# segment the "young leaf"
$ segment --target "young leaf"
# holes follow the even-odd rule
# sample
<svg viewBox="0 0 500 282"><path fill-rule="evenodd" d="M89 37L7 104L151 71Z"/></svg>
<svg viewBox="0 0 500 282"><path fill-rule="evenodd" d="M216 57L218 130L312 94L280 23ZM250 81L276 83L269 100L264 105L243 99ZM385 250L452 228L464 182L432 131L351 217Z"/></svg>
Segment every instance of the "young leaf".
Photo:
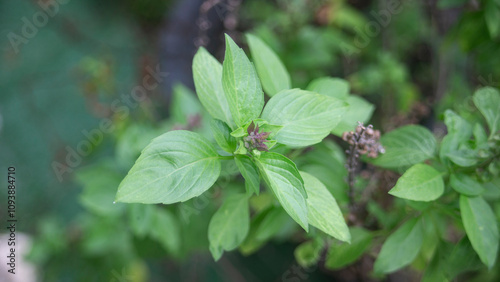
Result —
<svg viewBox="0 0 500 282"><path fill-rule="evenodd" d="M249 228L249 212L248 199L247 195L237 194L227 197L222 205L213 216L209 224L208 232L208 236L210 244L210 250L215 261L219 260L222 255L223 251L229 251L238 247L244 240L247 235Z"/></svg>
<svg viewBox="0 0 500 282"><path fill-rule="evenodd" d="M280 143L292 147L300 147L309 146L318 143L329 134L332 129L337 125L346 109L346 104L340 100L315 93L298 89L291 89L282 91L271 98L268 102L262 114L262 118L267 120L271 124L284 126L276 135L275 139Z"/></svg>
<svg viewBox="0 0 500 282"><path fill-rule="evenodd" d="M349 104L345 113L342 118L338 124L332 131L332 133L338 136L342 136L343 133L347 131L353 131L356 127L359 121L365 123L369 121L375 108L376 107L362 98L357 96L351 95L344 100Z"/></svg>
<svg viewBox="0 0 500 282"><path fill-rule="evenodd" d="M420 220L417 217L408 221L404 224L395 232L389 236L383 245L374 265L374 271L377 273L388 273L393 272L411 263L415 259L419 252L423 241L423 231Z"/></svg>
<svg viewBox="0 0 500 282"><path fill-rule="evenodd" d="M328 251L327 258L325 264L326 267L333 270L340 269L344 267L349 265L359 259L371 245L373 236L372 237L371 233L362 228L358 227L353 227L349 229L352 239L350 244L342 243L343 244L336 243L332 244Z"/></svg>
<svg viewBox="0 0 500 282"><path fill-rule="evenodd" d="M230 135L236 138L241 137L247 136L248 134L246 130L242 127L238 127L237 129L230 133Z"/></svg>
<svg viewBox="0 0 500 282"><path fill-rule="evenodd" d="M350 87L348 82L340 78L322 77L323 78L318 78L314 80L305 88L309 91L314 92L328 96L340 99L345 99L349 96Z"/></svg>
<svg viewBox="0 0 500 282"><path fill-rule="evenodd" d="M483 87L475 92L473 98L474 103L486 119L488 125L490 130L490 136L494 134L500 130L500 94L498 90L494 88L490 87Z"/></svg>
<svg viewBox="0 0 500 282"><path fill-rule="evenodd" d="M264 91L271 97L282 90L289 89L291 88L290 76L285 67L273 50L257 37L250 34L247 34L246 36L252 57L254 63L259 77L262 83Z"/></svg>
<svg viewBox="0 0 500 282"><path fill-rule="evenodd" d="M381 139L381 143L385 149L385 153L380 155L379 157L371 161L374 164L381 167L394 169L402 167L407 167L424 161L434 156L436 149L436 140L430 131L422 126L414 125L409 125L397 129L383 135Z"/></svg>
<svg viewBox="0 0 500 282"><path fill-rule="evenodd" d="M459 173L457 174L453 173L450 177L450 186L457 192L467 196L477 196L483 193L484 189L482 185L471 177L465 174L461 174Z"/></svg>
<svg viewBox="0 0 500 282"><path fill-rule="evenodd" d="M439 172L430 166L425 164L416 164L406 171L398 180L396 184L388 193L392 195L401 198L416 201L433 201L440 197L444 191L444 182Z"/></svg>
<svg viewBox="0 0 500 282"><path fill-rule="evenodd" d="M221 148L227 152L232 153L236 150L237 143L236 139L232 136L231 135L231 130L227 125L227 124L219 120L215 119L211 121L211 127L213 135L217 143Z"/></svg>
<svg viewBox="0 0 500 282"><path fill-rule="evenodd" d="M256 161L262 176L277 198L287 213L301 226L308 232L308 211L306 201L307 195L304 187L304 183L294 163L287 158L277 153L268 152L262 154Z"/></svg>
<svg viewBox="0 0 500 282"><path fill-rule="evenodd" d="M264 98L261 85L253 66L246 56L243 50L237 46L233 40L226 34L226 47L225 58L223 63L222 80L222 84L233 119L238 127L243 126L259 116L262 110L264 103Z"/></svg>
<svg viewBox="0 0 500 282"><path fill-rule="evenodd" d="M245 186L248 194L254 193L259 195L260 189L260 177L258 169L253 161L248 156L244 155L236 155L235 160L236 164L245 180Z"/></svg>
<svg viewBox="0 0 500 282"><path fill-rule="evenodd" d="M482 262L490 268L494 265L497 255L499 243L499 233L496 218L488 203L481 197L469 197L462 195L460 197L460 209L466 233L474 249L479 256Z"/></svg>
<svg viewBox="0 0 500 282"><path fill-rule="evenodd" d="M207 50L202 47L200 47L193 59L193 63L192 67L193 71L193 77L197 95L198 95L200 101L204 107L213 118L221 120L227 123L231 128L235 129L235 124L231 115L230 109L222 85L222 66Z"/></svg>
<svg viewBox="0 0 500 282"><path fill-rule="evenodd" d="M131 203L162 203L167 204L185 201L191 198L198 196L210 188L218 178L221 168L218 154L210 142L198 134L187 131L179 130L166 133L156 138L147 146L120 185L117 192L116 201Z"/></svg>
<svg viewBox="0 0 500 282"><path fill-rule="evenodd" d="M308 212L308 220L310 224L336 239L350 243L351 238L348 227L335 199L324 185L315 177L305 172L300 172L301 175L304 181L304 186L308 196L307 200Z"/></svg>

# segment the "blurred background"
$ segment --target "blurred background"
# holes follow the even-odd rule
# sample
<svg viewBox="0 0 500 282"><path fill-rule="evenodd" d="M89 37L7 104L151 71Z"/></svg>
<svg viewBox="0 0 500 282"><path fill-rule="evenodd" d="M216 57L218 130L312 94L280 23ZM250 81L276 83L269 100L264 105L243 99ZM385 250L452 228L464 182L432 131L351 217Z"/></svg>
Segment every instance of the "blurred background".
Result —
<svg viewBox="0 0 500 282"><path fill-rule="evenodd" d="M20 265L14 278L1 268L0 281L352 281L364 265L358 265L338 272L322 268L302 269L295 261L293 250L301 240L285 229L278 230L264 242L246 242L240 252L228 252L216 264L208 252L207 225L218 204L218 189L242 184L241 179L220 181L212 192L185 203L167 206L112 204L116 189L144 146L157 135L172 129L187 129L205 133L208 118L194 94L191 68L192 58L199 46L204 46L221 61L224 53L223 33L227 33L246 50L245 33L250 32L262 38L280 57L291 74L293 87L305 87L312 79L323 76L342 77L350 82L351 90L376 106L371 123L384 132L406 124L423 124L440 136L445 132L439 116L449 107L464 117L472 110L471 93L480 86L500 87L500 2L495 0L430 0L422 1L370 0L205 0L87 0L1 0L0 5L0 160L2 187L6 186L7 166L16 167L17 196L16 200L17 236L26 262ZM0 221L7 222L6 188L1 188ZM7 237L0 237L3 249Z"/></svg>

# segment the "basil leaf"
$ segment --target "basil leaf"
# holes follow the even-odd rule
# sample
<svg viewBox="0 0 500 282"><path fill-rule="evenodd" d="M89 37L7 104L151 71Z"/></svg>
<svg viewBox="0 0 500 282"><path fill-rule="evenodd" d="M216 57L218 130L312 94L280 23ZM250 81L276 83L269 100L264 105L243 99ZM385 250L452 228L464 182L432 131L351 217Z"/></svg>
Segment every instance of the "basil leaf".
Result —
<svg viewBox="0 0 500 282"><path fill-rule="evenodd" d="M467 175L463 174L454 174L456 173L450 175L450 186L457 192L467 196L476 196L482 194L484 191L484 187L478 182L471 177Z"/></svg>
<svg viewBox="0 0 500 282"><path fill-rule="evenodd" d="M237 46L231 38L226 33L226 47L225 58L223 63L222 80L222 84L232 117L238 127L243 126L259 116L262 110L264 103L264 98L262 88L253 65L248 59L243 50Z"/></svg>
<svg viewBox="0 0 500 282"><path fill-rule="evenodd" d="M308 212L308 220L311 225L331 236L341 241L350 242L351 238L348 227L335 199L322 182L313 176L305 172L300 172L301 175L304 181L304 186L308 196L307 200Z"/></svg>
<svg viewBox="0 0 500 282"><path fill-rule="evenodd" d="M236 150L237 143L236 139L232 136L231 135L231 130L226 123L223 122L219 120L214 119L211 123L211 127L213 135L217 143L223 150L227 152L232 153Z"/></svg>
<svg viewBox="0 0 500 282"><path fill-rule="evenodd" d="M474 103L486 119L488 125L490 130L490 136L491 136L500 130L500 94L498 90L494 88L490 87L483 87L475 92L473 98ZM496 10L499 10L498 6Z"/></svg>
<svg viewBox="0 0 500 282"><path fill-rule="evenodd" d="M255 36L248 33L246 36L252 57L254 63L259 77L262 83L262 84L264 90L270 97L283 90L291 88L290 75L279 58L270 47L265 44L262 40Z"/></svg>
<svg viewBox="0 0 500 282"><path fill-rule="evenodd" d="M423 242L423 229L421 223L417 217L408 221L404 224L395 232L389 236L383 245L374 265L374 271L377 273L388 273L393 272L411 263L415 259L419 252Z"/></svg>
<svg viewBox="0 0 500 282"><path fill-rule="evenodd" d="M358 121L364 123L368 122L372 115L375 108L374 105L368 102L362 98L357 96L351 95L344 100L349 104L345 113L337 126L335 126L331 133L341 137L344 132L351 131L355 130Z"/></svg>
<svg viewBox="0 0 500 282"><path fill-rule="evenodd" d="M254 193L259 195L260 189L260 177L258 169L253 161L248 156L244 155L237 155L235 158L236 165L238 166L240 172L245 180L245 186L248 194Z"/></svg>
<svg viewBox="0 0 500 282"><path fill-rule="evenodd" d="M441 143L439 154L441 160L446 161L447 158L454 158L454 156L459 147L459 145L467 141L470 137L472 133L472 126L464 119L451 110L446 110L444 115L445 119L445 123L447 127L448 133L443 139ZM461 162L458 159L457 162Z"/></svg>
<svg viewBox="0 0 500 282"><path fill-rule="evenodd" d="M132 203L162 203L167 204L185 201L200 195L211 187L217 179L220 173L221 167L218 154L210 142L198 134L192 132L179 130L168 132L154 139L144 150L120 185L117 192L116 201Z"/></svg>
<svg viewBox="0 0 500 282"><path fill-rule="evenodd" d="M277 153L268 152L263 154L255 160L264 179L275 195L287 213L301 226L308 232L308 211L306 201L307 195L304 187L304 183L294 163L287 158Z"/></svg>
<svg viewBox="0 0 500 282"><path fill-rule="evenodd" d="M401 198L416 201L433 201L440 197L444 192L444 183L440 173L429 165L423 164L416 164L406 171L398 180L396 184L388 193L392 195Z"/></svg>
<svg viewBox="0 0 500 282"><path fill-rule="evenodd" d="M339 122L343 113L345 113L347 104L340 100L315 93L298 89L291 89L282 91L271 98L266 105L262 114L262 118L275 125L282 125L283 127L276 135L275 139L280 143L292 147L300 147L309 146L321 142Z"/></svg>
<svg viewBox="0 0 500 282"><path fill-rule="evenodd" d="M209 224L208 233L208 237L210 244L210 250L214 259L219 260L224 250L229 251L238 247L244 240L248 233L250 225L249 220L249 215L248 196L240 194L236 194L227 197L222 205L213 216Z"/></svg>
<svg viewBox="0 0 500 282"><path fill-rule="evenodd" d="M481 197L470 197L462 195L460 197L460 208L462 219L466 233L474 249L479 256L482 262L490 268L495 264L499 245L499 234L496 217L487 202Z"/></svg>
<svg viewBox="0 0 500 282"><path fill-rule="evenodd" d="M197 95L198 95L200 101L204 107L213 118L221 120L227 123L231 128L236 129L222 85L222 65L205 49L201 46L194 57L192 66L193 72L193 77Z"/></svg>
<svg viewBox="0 0 500 282"><path fill-rule="evenodd" d="M340 269L351 264L360 258L367 250L371 245L373 237L370 232L362 228L358 227L350 227L350 232L352 239L350 244L342 243L333 243L328 251L325 266L330 269Z"/></svg>
<svg viewBox="0 0 500 282"><path fill-rule="evenodd" d="M305 88L309 91L314 92L328 96L340 99L346 99L349 95L350 87L348 82L342 79L338 78L326 77L321 77L323 78L318 78L314 80Z"/></svg>
<svg viewBox="0 0 500 282"><path fill-rule="evenodd" d="M407 167L424 161L433 157L435 153L437 145L436 140L430 131L422 126L414 125L409 125L394 130L383 135L380 141L386 152L375 159L369 159L367 160L378 166L386 168L395 169L403 167Z"/></svg>

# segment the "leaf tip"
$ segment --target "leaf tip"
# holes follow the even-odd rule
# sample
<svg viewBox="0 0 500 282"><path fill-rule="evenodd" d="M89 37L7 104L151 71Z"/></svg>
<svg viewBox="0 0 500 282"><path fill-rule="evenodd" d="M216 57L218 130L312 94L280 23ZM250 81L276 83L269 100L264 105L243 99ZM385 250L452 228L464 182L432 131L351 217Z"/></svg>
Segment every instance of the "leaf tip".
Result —
<svg viewBox="0 0 500 282"><path fill-rule="evenodd" d="M221 247L216 247L212 245L211 244L209 248L212 255L212 256L216 262L222 257L223 251Z"/></svg>

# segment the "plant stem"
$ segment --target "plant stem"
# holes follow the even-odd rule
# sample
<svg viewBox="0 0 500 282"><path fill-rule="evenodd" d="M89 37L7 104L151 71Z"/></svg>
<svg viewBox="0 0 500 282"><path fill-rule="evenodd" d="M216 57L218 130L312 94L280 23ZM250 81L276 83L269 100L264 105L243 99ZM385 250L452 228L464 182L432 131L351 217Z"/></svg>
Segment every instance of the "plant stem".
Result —
<svg viewBox="0 0 500 282"><path fill-rule="evenodd" d="M353 144L351 144L348 154L349 156L347 164L348 174L348 182L349 190L348 194L349 200L349 209L351 218L350 221L355 224L357 220L356 217L356 212L357 208L355 204L355 180L356 172L358 165L358 160L359 156L358 151L358 144L364 132L363 128L357 135Z"/></svg>

